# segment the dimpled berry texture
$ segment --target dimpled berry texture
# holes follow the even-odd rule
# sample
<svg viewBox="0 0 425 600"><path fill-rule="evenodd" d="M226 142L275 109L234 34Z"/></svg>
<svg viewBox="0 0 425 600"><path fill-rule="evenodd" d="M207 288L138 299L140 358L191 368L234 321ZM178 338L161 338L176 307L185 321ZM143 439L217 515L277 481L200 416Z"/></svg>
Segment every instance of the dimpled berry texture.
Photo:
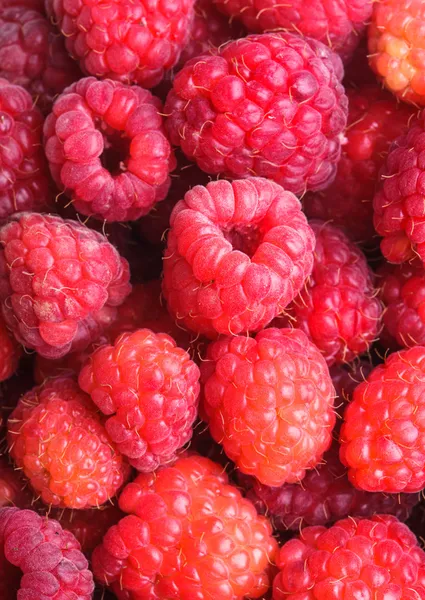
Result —
<svg viewBox="0 0 425 600"><path fill-rule="evenodd" d="M30 510L20 510L16 508L2 508L0 512L0 552L5 563L6 570L12 570L12 566L19 568L22 573L20 588L15 597L19 600L91 600L94 589L93 577L88 567L88 563L80 549L80 545L71 533L63 530L58 521L40 516Z"/></svg>
<svg viewBox="0 0 425 600"><path fill-rule="evenodd" d="M74 221L64 220L58 216L22 213L0 230L0 296L4 318L18 341L47 358L60 358L72 350L82 350L99 335L102 323L109 312L115 313L117 305L122 303L131 290L128 266L104 236Z"/></svg>
<svg viewBox="0 0 425 600"><path fill-rule="evenodd" d="M342 133L346 124L348 101L338 77L343 73L340 59L321 43L290 34L279 33L248 36L220 47L216 56L206 55L193 59L177 74L165 105L165 113L169 115L166 124L172 143L181 147L186 156L197 163L200 168L208 173L225 175L234 178L257 176L270 178L296 194L323 189L333 181L340 156Z"/></svg>
<svg viewBox="0 0 425 600"><path fill-rule="evenodd" d="M273 486L298 482L304 477L306 469L315 467L331 444L332 429L335 425L334 402L335 391L324 359L316 348L300 330L270 328L257 334L255 339L244 336L235 336L222 339L209 345L206 360L201 366L203 389L201 416L208 422L212 438L222 445L227 455L243 473L253 475L263 484Z"/></svg>
<svg viewBox="0 0 425 600"><path fill-rule="evenodd" d="M341 444L340 455L342 462L349 467L349 479L357 488L369 491L379 491L391 493L420 491L425 485L425 347L417 346L410 349L391 354L384 364L375 368L364 383L360 384L355 390L352 401L345 410L340 439Z"/></svg>
<svg viewBox="0 0 425 600"><path fill-rule="evenodd" d="M47 9L57 23L65 38L66 47L71 56L78 60L83 71L98 78L108 78L126 83L134 83L149 88L158 84L166 71L172 68L178 60L180 53L187 43L194 14L193 7L193 0L165 0L150 2L146 0L111 0L106 3L102 0L46 0Z"/></svg>
<svg viewBox="0 0 425 600"><path fill-rule="evenodd" d="M129 458L130 464L140 471L147 472L154 471L159 465L168 463L175 458L176 452L188 442L192 435L192 426L197 414L199 391L199 369L184 350L177 347L175 341L166 334L155 334L146 328L120 336L114 344L101 347L92 355L80 373L79 386L90 395L93 401L108 418L104 426L120 452Z"/></svg>
<svg viewBox="0 0 425 600"><path fill-rule="evenodd" d="M174 167L174 157L163 129L160 101L145 90L136 86L131 87L118 82L98 81L91 77L81 80L65 90L55 103L52 112L46 120L44 127L45 148L52 175L56 183L71 199L76 210L84 214L108 221L123 221L134 220L148 213L154 204L166 195L169 185L169 173Z"/></svg>
<svg viewBox="0 0 425 600"><path fill-rule="evenodd" d="M42 115L34 105L30 95L20 86L11 85L8 81L0 78L0 222L14 213L25 210L39 211L48 205L50 198L48 169L42 148L41 138L43 122Z"/></svg>
<svg viewBox="0 0 425 600"><path fill-rule="evenodd" d="M309 222L316 236L313 271L299 295L287 309L291 324L304 331L323 354L328 364L350 362L367 351L379 333L382 308L374 287L374 275L367 263L364 255L345 235L342 231L332 225L317 221Z"/></svg>
<svg viewBox="0 0 425 600"><path fill-rule="evenodd" d="M249 31L257 32L282 30L289 31L318 40L327 45L334 51L340 54L344 60L349 58L357 46L360 40L372 13L372 0L292 0L288 2L278 3L274 0L215 0L216 5L226 14L233 18L241 20Z"/></svg>
<svg viewBox="0 0 425 600"><path fill-rule="evenodd" d="M222 466L202 457L193 455L178 460L173 467L161 468L155 474L141 474L123 490L119 502L121 510L129 514L107 533L102 544L94 552L92 562L94 575L97 580L110 586L119 600L158 600L164 598L177 598L181 600L210 600L215 597L224 600L241 600L245 598L262 598L269 586L269 568L274 558L276 547L269 521L256 513L252 504L241 496L239 490L229 484Z"/></svg>
<svg viewBox="0 0 425 600"><path fill-rule="evenodd" d="M232 334L261 329L283 310L300 290L312 267L313 259L314 236L295 196L274 183L260 178L246 180L210 182L206 187L196 186L185 194L184 200L180 201L173 210L164 261L163 291L170 311L183 326L213 338L219 333Z"/></svg>
<svg viewBox="0 0 425 600"><path fill-rule="evenodd" d="M327 600L334 599L419 600L425 597L425 554L419 546L416 538L406 525L399 522L395 517L379 515L369 519L351 518L339 521L329 529L322 527L309 527L303 530L299 539L293 539L283 545L278 555L277 564L280 571L273 583L273 600Z"/></svg>
<svg viewBox="0 0 425 600"><path fill-rule="evenodd" d="M103 420L91 402L89 396L81 391L73 378L63 378L49 379L41 386L35 388L23 396L8 420L8 436L9 452L17 467L22 469L34 490L38 493L45 504L58 507L82 509L103 504L113 497L128 477L129 471L127 463L116 449L106 432Z"/></svg>

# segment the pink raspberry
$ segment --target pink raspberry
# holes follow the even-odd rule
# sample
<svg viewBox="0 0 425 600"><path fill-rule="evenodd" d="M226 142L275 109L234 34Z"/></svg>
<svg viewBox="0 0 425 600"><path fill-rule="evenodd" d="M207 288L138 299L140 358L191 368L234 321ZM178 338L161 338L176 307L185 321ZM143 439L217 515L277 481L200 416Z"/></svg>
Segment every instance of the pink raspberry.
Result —
<svg viewBox="0 0 425 600"><path fill-rule="evenodd" d="M100 78L107 78L128 83L135 83L144 87L153 87L160 82L166 70L170 69L177 63L180 53L188 41L194 15L193 0L169 0L150 2L146 0L111 0L106 4L100 0L46 0L48 11L54 18L65 37L66 47L71 56L80 61L80 65L84 72Z"/></svg>
<svg viewBox="0 0 425 600"><path fill-rule="evenodd" d="M118 82L99 81L92 77L81 80L67 89L55 102L52 113L47 118L44 126L45 148L52 175L55 181L71 198L76 209L83 214L109 221L135 220L148 212L156 202L164 198L169 188L169 173L174 167L174 156L163 130L160 101L147 91L135 86L131 87Z"/></svg>
<svg viewBox="0 0 425 600"><path fill-rule="evenodd" d="M104 426L121 453L128 457L131 465L143 472L153 471L160 465L172 461L178 452L192 437L192 426L197 414L199 391L199 369L183 349L176 347L175 341L166 334L155 334L146 328L122 335L113 344L101 347L91 356L79 375L79 386L90 395L93 401L108 418Z"/></svg>
<svg viewBox="0 0 425 600"><path fill-rule="evenodd" d="M418 545L418 541L408 527L392 516L379 515L369 519L348 518L337 522L332 528L318 527L309 527L303 530L299 538L292 539L282 546L278 555L277 564L280 571L274 580L273 591L273 600L300 600L361 599L391 600L395 599L418 600L425 597L425 554Z"/></svg>
<svg viewBox="0 0 425 600"><path fill-rule="evenodd" d="M172 143L181 147L186 156L197 163L200 168L210 174L219 174L235 178L257 176L270 178L296 194L325 188L334 180L347 113L347 98L338 78L343 72L339 58L319 42L286 33L252 35L225 45L218 50L217 55L203 55L188 62L175 78L165 106L165 113L169 115L166 124Z"/></svg>
<svg viewBox="0 0 425 600"><path fill-rule="evenodd" d="M261 329L286 307L298 292L311 271L313 259L314 236L295 196L271 181L259 178L229 182L222 180L209 183L206 187L196 186L185 194L184 199L177 204L172 214L164 263L163 291L170 311L184 326L213 338L219 333L232 334Z"/></svg>
<svg viewBox="0 0 425 600"><path fill-rule="evenodd" d="M227 455L243 473L253 475L263 484L273 486L298 482L304 477L306 469L315 467L331 444L332 429L336 423L333 407L335 393L326 363L318 350L301 331L293 329L277 329L269 328L258 333L255 339L244 336L227 337L208 345L206 359L201 366L203 388L202 415L209 425L212 437L222 445Z"/></svg>
<svg viewBox="0 0 425 600"><path fill-rule="evenodd" d="M48 358L60 358L72 350L81 350L98 336L110 312L123 301L130 291L128 266L105 237L77 222L64 220L57 216L22 213L0 230L0 297L3 312L7 325L22 344Z"/></svg>

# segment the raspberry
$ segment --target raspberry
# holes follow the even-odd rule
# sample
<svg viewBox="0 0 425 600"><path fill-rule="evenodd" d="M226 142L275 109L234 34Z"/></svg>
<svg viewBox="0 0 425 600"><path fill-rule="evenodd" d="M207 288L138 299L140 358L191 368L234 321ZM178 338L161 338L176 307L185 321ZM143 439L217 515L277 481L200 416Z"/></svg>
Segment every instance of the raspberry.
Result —
<svg viewBox="0 0 425 600"><path fill-rule="evenodd" d="M175 341L166 334L155 334L146 328L131 333L122 335L111 345L101 347L91 357L80 373L79 380L80 387L90 395L93 401L108 418L105 424L106 430L120 452L129 458L130 464L140 471L149 472L174 459L177 451L189 441L192 435L192 426L197 414L199 391L199 369L183 349L176 347Z"/></svg>
<svg viewBox="0 0 425 600"><path fill-rule="evenodd" d="M44 357L59 358L72 350L81 350L99 335L99 331L109 319L108 313L123 301L130 291L128 265L102 235L74 221L64 220L57 216L24 213L17 216L0 230L0 243L3 247L0 253L0 297L7 326L11 328L17 340L29 348L33 348Z"/></svg>
<svg viewBox="0 0 425 600"><path fill-rule="evenodd" d="M44 0L0 0L0 9L3 10L7 8L12 7L23 6L29 9L37 11L43 13L45 8Z"/></svg>
<svg viewBox="0 0 425 600"><path fill-rule="evenodd" d="M9 419L8 426L8 440L11 456L18 467L22 469L34 489L38 493L45 504L66 508L87 508L105 503L116 493L129 476L129 469L121 454L117 451L106 432L103 420L93 406L88 396L81 391L72 378L56 378L48 381L41 386L35 388L23 396Z"/></svg>
<svg viewBox="0 0 425 600"><path fill-rule="evenodd" d="M338 419L335 427L333 433L339 432L344 410L346 406L351 400L353 394L356 388L360 383L364 382L373 369L373 365L368 361L364 359L359 359L350 364L335 364L329 370L336 393L337 398L335 402L335 408Z"/></svg>
<svg viewBox="0 0 425 600"><path fill-rule="evenodd" d="M14 508L1 508L0 513L0 570L9 570L13 566L19 568L23 575L17 596L11 596L20 600L58 600L63 598L79 600L91 600L94 589L93 577L88 567L88 563L80 549L80 545L72 534L63 530L58 521L41 517L31 510L21 510Z"/></svg>
<svg viewBox="0 0 425 600"><path fill-rule="evenodd" d="M425 427L424 423L425 407L425 395L423 394L425 366L425 347L418 346L411 349L400 351L389 356L384 364L375 368L365 381L356 388L353 397L344 414L344 423L341 430L341 449L340 454L342 462L349 467L349 479L357 488L369 491L379 491L391 493L420 491L425 485Z"/></svg>
<svg viewBox="0 0 425 600"><path fill-rule="evenodd" d="M188 328L214 338L218 333L233 334L261 329L286 307L299 291L312 268L314 237L296 197L272 182L261 178L229 182L222 180L209 183L206 187L196 186L185 194L184 200L178 203L173 211L164 262L163 290L170 312Z"/></svg>
<svg viewBox="0 0 425 600"><path fill-rule="evenodd" d="M210 174L220 174L234 178L254 176L269 177L293 193L323 189L329 185L335 176L343 130L346 124L347 98L338 77L342 68L338 57L320 43L290 34L255 35L229 43L219 49L216 56L204 55L190 61L176 76L165 105L165 112L169 115L166 124L172 143L181 147L186 156L197 163L200 168Z"/></svg>
<svg viewBox="0 0 425 600"><path fill-rule="evenodd" d="M319 221L309 222L316 236L315 258L312 273L304 288L286 310L294 326L303 330L322 353L328 364L350 362L359 355L367 351L379 332L382 308L374 290L374 275L367 263L364 255L345 235L342 231L331 225Z"/></svg>
<svg viewBox="0 0 425 600"><path fill-rule="evenodd" d="M23 6L16 6L2 11L0 17L0 75L12 83L21 85L28 90L41 108L46 112L50 111L54 97L79 78L81 74L76 64L68 55L65 49L63 39L50 24L42 13Z"/></svg>
<svg viewBox="0 0 425 600"><path fill-rule="evenodd" d="M135 220L149 212L153 205L166 195L169 185L169 172L174 168L174 158L168 141L163 130L160 101L146 90L111 81L99 81L91 77L81 80L67 89L57 100L44 126L45 148L52 175L56 183L71 197L76 209L83 214L109 221Z"/></svg>
<svg viewBox="0 0 425 600"><path fill-rule="evenodd" d="M160 598L177 598L184 600L215 598L226 600L238 600L263 597L269 586L269 561L273 560L277 545L272 536L270 523L263 517L259 516L250 502L242 498L240 492L229 484L222 467L205 458L194 455L177 460L173 467L162 468L154 474L142 474L124 489L120 498L120 508L129 514L107 533L101 546L95 549L92 560L93 570L97 580L110 586L119 598L130 600L152 600Z"/></svg>
<svg viewBox="0 0 425 600"><path fill-rule="evenodd" d="M387 88L404 101L421 105L425 104L425 59L423 55L423 29L425 25L425 8L421 0L381 0L375 3L368 35L369 59L370 65Z"/></svg>
<svg viewBox="0 0 425 600"><path fill-rule="evenodd" d="M44 155L41 146L41 132L43 120L40 111L33 105L31 97L24 89L19 86L13 85L4 79L0 79L0 134L1 138L0 151L0 222L18 211L29 210L36 211L44 209L50 202L50 193L48 171Z"/></svg>
<svg viewBox="0 0 425 600"><path fill-rule="evenodd" d="M421 550L415 537L408 527L398 521L395 517L378 515L370 519L349 518L338 522L329 529L322 527L310 527L303 530L299 539L292 539L281 548L276 562L280 570L274 581L273 590L273 600L313 599L317 600L362 598L419 600L425 596L425 553Z"/></svg>
<svg viewBox="0 0 425 600"><path fill-rule="evenodd" d="M334 390L327 366L320 353L301 331L293 329L277 329L269 328L258 333L255 339L244 336L226 337L208 346L206 360L201 366L203 389L203 415L208 423L212 437L222 445L228 457L233 460L243 473L253 475L262 483L273 486L298 482L304 477L305 471L319 463L323 454L330 446L332 429L335 423L335 415L333 410Z"/></svg>
<svg viewBox="0 0 425 600"><path fill-rule="evenodd" d="M239 18L249 31L258 32L284 30L313 38L329 46L346 60L351 56L359 42L372 13L372 0L293 0L287 3L277 3L273 0L215 0L216 5L226 14L233 18Z"/></svg>
<svg viewBox="0 0 425 600"><path fill-rule="evenodd" d="M22 353L22 349L8 331L2 317L0 315L0 382L9 379L14 374L18 367L19 360Z"/></svg>
<svg viewBox="0 0 425 600"><path fill-rule="evenodd" d="M53 15L66 39L65 44L69 53L78 60L83 71L99 78L107 78L128 83L136 83L144 87L153 87L160 82L166 70L171 69L177 62L181 51L188 41L193 17L193 0L167 0L152 3L147 0L111 0L106 4L101 0L46 0L48 12Z"/></svg>
<svg viewBox="0 0 425 600"><path fill-rule="evenodd" d="M31 505L32 496L29 490L26 488L25 483L19 476L19 472L9 465L6 458L0 455L0 507L11 505L17 506L20 508L25 508Z"/></svg>
<svg viewBox="0 0 425 600"><path fill-rule="evenodd" d="M344 65L344 69L345 73L344 78L344 83L346 88L358 88L368 85L372 85L376 87L377 81L374 73L369 66L367 42L367 38L365 36L360 42L353 54L348 64Z"/></svg>
<svg viewBox="0 0 425 600"><path fill-rule="evenodd" d="M304 209L308 217L330 221L335 225L344 229L345 233L354 241L370 246L375 245L376 233L373 226L373 206L372 202L379 171L384 162L390 143L405 131L413 114L413 109L397 102L388 92L382 91L376 84L372 86L364 86L356 90L348 90L349 106L348 125L346 133L346 142L343 146L341 159L338 164L336 179L326 190L312 194L308 194L303 200Z"/></svg>

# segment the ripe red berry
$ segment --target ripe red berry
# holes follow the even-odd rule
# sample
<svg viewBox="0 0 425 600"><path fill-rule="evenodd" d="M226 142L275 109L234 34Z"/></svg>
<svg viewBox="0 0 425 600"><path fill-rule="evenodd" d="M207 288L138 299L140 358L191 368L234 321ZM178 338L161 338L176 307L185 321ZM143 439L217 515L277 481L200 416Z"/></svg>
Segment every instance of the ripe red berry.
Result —
<svg viewBox="0 0 425 600"><path fill-rule="evenodd" d="M215 56L203 55L188 62L176 76L165 106L165 113L169 115L166 124L172 143L181 147L186 156L197 163L200 168L208 173L226 175L232 178L257 176L270 178L294 193L323 189L334 179L340 154L340 147L347 114L347 98L339 81L342 70L339 58L319 42L284 33L252 36L225 44Z"/></svg>

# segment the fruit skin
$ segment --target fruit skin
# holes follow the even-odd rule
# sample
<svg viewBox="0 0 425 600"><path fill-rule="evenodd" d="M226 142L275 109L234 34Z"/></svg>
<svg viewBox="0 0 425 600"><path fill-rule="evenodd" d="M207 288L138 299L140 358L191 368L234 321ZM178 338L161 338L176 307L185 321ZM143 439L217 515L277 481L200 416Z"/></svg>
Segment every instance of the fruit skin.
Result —
<svg viewBox="0 0 425 600"><path fill-rule="evenodd" d="M140 329L135 332L121 335L113 345L102 346L92 354L79 374L79 386L89 394L96 405L108 418L105 423L106 430L120 452L129 459L130 465L143 472L155 471L161 464L166 464L175 459L177 453L192 437L192 426L197 415L199 392L199 369L184 350L177 347L175 341L167 334L156 334L147 329Z"/></svg>
<svg viewBox="0 0 425 600"><path fill-rule="evenodd" d="M34 511L3 507L0 511L0 551L2 566L6 566L6 571L13 565L23 572L20 589L17 594L17 599L24 600L34 598L41 600L47 599L74 598L80 600L91 600L94 589L93 577L88 567L88 563L81 551L79 543L71 533L63 530L59 523L55 520L37 515Z"/></svg>
<svg viewBox="0 0 425 600"><path fill-rule="evenodd" d="M10 84L7 80L0 78L0 134L1 138L0 153L0 223L14 213L25 210L38 211L42 210L48 206L51 200L47 164L41 146L41 135L43 123L43 118L39 110L34 106L30 95L22 87Z"/></svg>
<svg viewBox="0 0 425 600"><path fill-rule="evenodd" d="M110 586L120 600L153 600L159 598L177 598L184 600L215 598L219 596L225 600L238 600L263 597L269 586L269 562L273 561L277 545L271 534L271 526L267 519L258 515L250 502L242 498L240 492L230 484L222 467L203 457L192 455L178 460L173 466L159 469L156 473L140 475L124 489L120 497L120 508L129 514L107 533L101 546L95 549L92 561L93 571L97 580Z"/></svg>
<svg viewBox="0 0 425 600"><path fill-rule="evenodd" d="M129 475L129 467L107 434L103 419L92 404L88 395L81 391L76 382L71 378L64 377L46 381L42 386L36 387L23 396L8 420L8 438L9 452L16 465L22 469L34 490L38 493L44 503L55 507L83 509L103 504L116 494Z"/></svg>
<svg viewBox="0 0 425 600"><path fill-rule="evenodd" d="M18 367L19 361L22 354L22 348L8 331L3 319L0 314L0 382L7 380L14 374Z"/></svg>
<svg viewBox="0 0 425 600"><path fill-rule="evenodd" d="M221 333L232 334L261 329L286 307L301 288L312 267L313 258L314 236L295 196L274 183L261 177L230 182L223 180L211 182L205 187L196 186L185 194L184 200L180 201L173 210L164 261L163 293L170 311L183 326L212 338Z"/></svg>
<svg viewBox="0 0 425 600"><path fill-rule="evenodd" d="M73 350L82 350L99 335L105 324L110 322L110 316L123 301L130 291L128 264L107 241L105 237L77 222L63 219L57 216L31 213L20 213L0 230L0 298L5 322L20 343L48 358L59 358Z"/></svg>
<svg viewBox="0 0 425 600"><path fill-rule="evenodd" d="M20 508L29 508L31 505L32 495L28 488L24 479L19 476L20 471L14 469L8 462L5 456L0 456L0 509L5 506L10 505L16 506Z"/></svg>
<svg viewBox="0 0 425 600"><path fill-rule="evenodd" d="M380 515L367 519L349 518L337 522L332 528L314 527L303 529L301 536L287 542L280 550L276 561L280 571L273 583L273 600L293 600L301 598L320 600L350 598L402 598L408 600L423 598L425 594L425 555L413 533L393 516Z"/></svg>
<svg viewBox="0 0 425 600"><path fill-rule="evenodd" d="M340 59L321 43L287 33L276 33L250 36L229 43L220 48L216 56L204 55L193 59L176 75L165 105L166 127L173 144L180 146L185 155L207 173L237 178L256 176L270 178L296 194L326 188L335 177L347 115L347 98L338 78L343 74Z"/></svg>
<svg viewBox="0 0 425 600"><path fill-rule="evenodd" d="M109 221L128 221L135 220L148 213L154 204L166 196L170 183L169 173L176 163L169 143L164 133L160 101L148 91L138 87L111 81L99 81L93 77L82 79L66 89L56 102L44 125L44 142L51 173L57 185L69 195L76 209L82 214ZM111 161L111 166L103 166L102 159Z"/></svg>
<svg viewBox="0 0 425 600"><path fill-rule="evenodd" d="M343 229L350 239L367 247L377 246L377 237L373 224L373 199L380 169L383 165L391 142L405 131L415 112L413 108L396 101L389 93L379 88L375 81L375 85L363 85L358 89L347 89L349 108L347 128L340 161L338 163L335 181L326 189L316 193L307 194L303 199L303 208L309 218L327 221Z"/></svg>
<svg viewBox="0 0 425 600"><path fill-rule="evenodd" d="M416 347L391 354L384 363L373 370L365 382L359 385L354 392L352 401L346 408L340 438L341 445L340 454L341 461L349 468L349 480L359 489L392 493L421 491L425 484L425 427L424 423L425 407L425 395L423 394L425 365L425 347Z"/></svg>
<svg viewBox="0 0 425 600"><path fill-rule="evenodd" d="M201 364L202 402L201 415L209 425L212 437L222 445L227 455L243 473L255 476L262 484L273 486L298 482L304 477L306 470L316 466L331 443L335 417L333 408L335 393L326 363L318 350L301 331L294 329L269 329L261 331L254 339L244 336L227 337L208 345L206 360Z"/></svg>
<svg viewBox="0 0 425 600"><path fill-rule="evenodd" d="M106 5L99 0L46 0L47 11L53 17L64 36L67 50L79 62L83 72L103 79L107 78L128 83L135 83L146 88L151 88L159 83L167 70L171 69L178 61L180 53L189 40L191 26L194 15L193 0L185 0L157 2L152 3L145 0L113 0Z"/></svg>

